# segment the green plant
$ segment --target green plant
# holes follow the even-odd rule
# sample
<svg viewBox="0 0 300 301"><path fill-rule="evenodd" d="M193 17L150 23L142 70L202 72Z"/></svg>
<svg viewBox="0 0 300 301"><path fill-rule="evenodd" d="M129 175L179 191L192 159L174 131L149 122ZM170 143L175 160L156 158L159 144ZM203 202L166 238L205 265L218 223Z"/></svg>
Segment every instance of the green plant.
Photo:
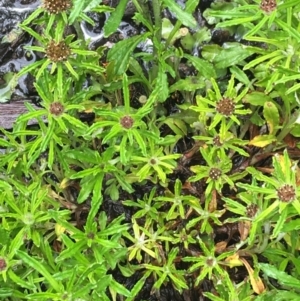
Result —
<svg viewBox="0 0 300 301"><path fill-rule="evenodd" d="M299 194L299 190L296 184L296 173L295 173L297 166L291 162L286 150L282 156L278 155L273 157L274 172L272 177L267 177L260 172L250 167L247 169L253 176L255 178L263 184L261 186L255 185L257 186L240 183L237 185L245 189L250 189L254 192L258 192L264 195L264 207L260 213L256 216L252 225L252 231L254 231L260 222L265 220L271 216L275 221L273 232L270 238L276 238L281 231L284 224L288 218L299 215L300 210L300 206L298 198Z"/></svg>
<svg viewBox="0 0 300 301"><path fill-rule="evenodd" d="M215 153L209 148L205 149L201 148L201 153L208 166L201 165L193 166L192 165L191 169L196 175L192 176L189 180L193 182L194 181L198 181L206 177L208 185L205 192L206 196L209 196L215 188L220 194L225 183L226 183L233 187L235 183L231 179L226 173L230 171L232 167L232 161L225 156L215 157Z"/></svg>
<svg viewBox="0 0 300 301"><path fill-rule="evenodd" d="M27 112L17 117L12 129L0 129L0 297L4 300L82 300L129 301L167 298L208 299L215 301L296 299L299 289L299 213L299 169L295 160L299 157L299 48L299 1L249 0L215 1L205 10L207 2L192 0L181 3L169 0L137 1L121 0L113 7L99 1L44 0L42 5L3 40L15 49L26 39L25 54L32 53L35 61L18 72L3 76L4 87L0 92L0 102L7 102L11 97L18 78L24 79L29 72L33 80L32 93L39 99L39 107L26 103ZM100 29L102 20L106 20L98 41L86 39L86 34Z"/></svg>

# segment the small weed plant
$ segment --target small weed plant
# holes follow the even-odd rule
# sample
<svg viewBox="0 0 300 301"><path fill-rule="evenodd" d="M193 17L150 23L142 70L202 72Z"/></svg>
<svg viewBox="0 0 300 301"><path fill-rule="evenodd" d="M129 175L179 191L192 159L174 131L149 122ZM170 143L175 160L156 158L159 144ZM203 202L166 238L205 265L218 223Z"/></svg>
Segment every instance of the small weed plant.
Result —
<svg viewBox="0 0 300 301"><path fill-rule="evenodd" d="M300 5L299 0L254 0L208 1L190 0L179 2L172 0L133 1L121 0L113 7L106 1L60 0L46 0L19 25L18 29L29 39L23 50L37 58L13 76L14 80L31 76L39 107L25 101L26 112L17 117L12 128L0 130L0 300L82 300L125 301L158 300L187 300L240 301L299 300L300 288L300 172L298 164L300 143L299 83ZM86 37L84 27L102 32L98 45ZM0 99L6 99L12 83L8 80L7 87L0 90ZM126 36L122 29L125 21L136 30ZM99 18L106 19L103 26L96 23Z"/></svg>

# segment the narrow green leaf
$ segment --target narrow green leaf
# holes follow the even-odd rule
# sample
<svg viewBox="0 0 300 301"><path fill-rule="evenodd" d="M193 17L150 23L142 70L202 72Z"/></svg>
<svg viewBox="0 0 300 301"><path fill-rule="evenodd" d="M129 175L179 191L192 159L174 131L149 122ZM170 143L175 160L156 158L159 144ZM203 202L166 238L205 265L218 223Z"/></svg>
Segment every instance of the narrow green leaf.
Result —
<svg viewBox="0 0 300 301"><path fill-rule="evenodd" d="M147 278L148 278L149 274L145 273L147 274L142 275L144 276L138 280L133 287L131 291L131 296L130 296L124 301L133 301L143 287Z"/></svg>
<svg viewBox="0 0 300 301"><path fill-rule="evenodd" d="M38 67L42 65L44 62L44 60L41 60L37 61L24 67L19 71L18 76L19 77L20 77L30 72L30 71L39 69Z"/></svg>
<svg viewBox="0 0 300 301"><path fill-rule="evenodd" d="M30 256L25 252L18 250L16 253L19 258L26 264L33 268L46 278L50 285L56 292L60 292L61 290L61 285L57 282L46 268L46 263L44 262L42 263Z"/></svg>
<svg viewBox="0 0 300 301"><path fill-rule="evenodd" d="M253 60L246 65L244 66L243 70L247 70L265 61L275 57L280 56L282 51L281 50L277 50L262 56L260 56L256 59Z"/></svg>
<svg viewBox="0 0 300 301"><path fill-rule="evenodd" d="M86 50L82 49L72 49L72 53L74 53L85 56L98 56L98 53L95 51Z"/></svg>
<svg viewBox="0 0 300 301"><path fill-rule="evenodd" d="M127 69L129 62L130 57L132 54L136 46L150 34L146 32L146 34L135 36L121 41L116 44L109 50L108 55L108 61L112 63L113 61L113 74L110 74L110 78L112 78L116 75L120 75L124 74Z"/></svg>
<svg viewBox="0 0 300 301"><path fill-rule="evenodd" d="M75 243L73 243L72 247L65 248L64 250L60 252L58 257L54 260L58 263L74 256L77 252L81 253L85 248L86 250L86 241L82 240ZM62 233L61 238L63 238L64 234L63 235Z"/></svg>
<svg viewBox="0 0 300 301"><path fill-rule="evenodd" d="M294 37L299 44L300 41L300 35L299 31L294 28L295 27L290 26L286 23L281 20L280 18L276 18L275 20L275 24L276 22L284 31L288 33L293 37Z"/></svg>
<svg viewBox="0 0 300 301"><path fill-rule="evenodd" d="M112 290L119 294L127 297L131 296L130 290L129 292L124 286L113 279L112 279L109 286Z"/></svg>
<svg viewBox="0 0 300 301"><path fill-rule="evenodd" d="M36 289L35 285L32 284L27 281L24 280L14 273L12 269L9 269L8 271L8 275L9 277L13 282L21 287L25 288L32 291L36 290Z"/></svg>
<svg viewBox="0 0 300 301"><path fill-rule="evenodd" d="M58 294L46 292L37 292L39 293L35 293L26 295L26 299L31 300L35 300L33 301L40 300L57 300L58 296Z"/></svg>
<svg viewBox="0 0 300 301"><path fill-rule="evenodd" d="M73 3L72 10L69 16L69 23L71 24L75 23L74 22L79 16L82 12L84 6L86 2L87 1L79 0L74 0Z"/></svg>
<svg viewBox="0 0 300 301"><path fill-rule="evenodd" d="M27 25L31 23L32 21L37 19L40 14L44 12L44 8L40 7L38 7L38 8L34 10L32 14L27 17L23 22L22 24L25 25Z"/></svg>
<svg viewBox="0 0 300 301"><path fill-rule="evenodd" d="M63 90L64 82L63 73L63 69L61 64L59 64L57 70L57 85L56 85L59 97L60 98L64 97L63 96Z"/></svg>
<svg viewBox="0 0 300 301"><path fill-rule="evenodd" d="M97 166L96 166L92 168L88 168L78 172L72 175L70 178L71 179L83 178L88 176L91 175L93 176L100 172L100 168Z"/></svg>
<svg viewBox="0 0 300 301"><path fill-rule="evenodd" d="M277 237L282 231L282 229L285 223L286 223L287 217L287 210L283 210L279 216L278 221L277 219L276 225L274 229L271 237L269 238L273 239L277 238Z"/></svg>
<svg viewBox="0 0 300 301"><path fill-rule="evenodd" d="M76 128L82 130L80 131L85 131L86 134L87 129L88 129L86 125L78 119L68 114L63 114L62 117L70 123L73 127L72 129L75 131L76 131ZM75 126L75 130L74 128Z"/></svg>
<svg viewBox="0 0 300 301"><path fill-rule="evenodd" d="M89 213L86 224L88 228L92 228L92 226L94 219L99 211L99 209L101 205L103 200L102 191L102 184L104 176L104 173L99 173L101 174L98 174L96 179L94 183L93 191L93 195L91 205L91 209L90 207Z"/></svg>
<svg viewBox="0 0 300 301"><path fill-rule="evenodd" d="M177 80L169 89L171 93L175 91L189 91L193 92L196 90L201 89L205 87L205 82L203 77L195 76L189 76L184 79Z"/></svg>
<svg viewBox="0 0 300 301"><path fill-rule="evenodd" d="M197 29L199 26L192 14L185 11L173 0L163 0L165 6L174 13L179 21L186 26L191 28L192 29Z"/></svg>
<svg viewBox="0 0 300 301"><path fill-rule="evenodd" d="M55 123L53 122L51 122L48 127L46 135L43 138L40 146L41 152L45 151L48 146L49 142L51 139L54 133L55 125Z"/></svg>
<svg viewBox="0 0 300 301"><path fill-rule="evenodd" d="M115 11L112 12L109 18L105 23L104 28L104 37L106 37L106 38L112 34L112 33L116 32L124 14L126 6L128 2L128 0L120 0L119 3L116 8Z"/></svg>
<svg viewBox="0 0 300 301"><path fill-rule="evenodd" d="M300 290L300 280L286 273L287 272L277 270L277 268L273 265L268 264L264 263L258 263L259 268L263 271L266 276L276 279L281 285L294 288Z"/></svg>
<svg viewBox="0 0 300 301"><path fill-rule="evenodd" d="M12 259L15 255L16 253L23 244L23 241L25 233L25 228L21 228L21 229L17 235L15 235L15 236L10 244L9 253L9 259Z"/></svg>
<svg viewBox="0 0 300 301"><path fill-rule="evenodd" d="M130 110L130 98L129 89L128 78L126 74L126 72L123 76L122 82L123 92L123 98L125 109L125 113L128 114L129 114Z"/></svg>
<svg viewBox="0 0 300 301"><path fill-rule="evenodd" d="M300 83L298 83L294 85L286 91L286 94L289 94L294 92L300 89Z"/></svg>
<svg viewBox="0 0 300 301"><path fill-rule="evenodd" d="M206 78L207 79L214 78L216 77L216 73L212 64L209 62L198 57L193 56L186 54L183 56L185 57L190 61L200 74Z"/></svg>
<svg viewBox="0 0 300 301"><path fill-rule="evenodd" d="M215 57L214 61L216 68L226 68L230 66L236 65L240 63L246 58L252 54L254 54L252 50L246 46L238 44L232 43L227 43L230 44L230 48L224 49L221 50L219 54Z"/></svg>
<svg viewBox="0 0 300 301"><path fill-rule="evenodd" d="M80 204L84 202L91 194L94 187L95 181L94 175L90 175L83 178L80 183L81 184L81 188L80 192L78 196L77 202Z"/></svg>
<svg viewBox="0 0 300 301"><path fill-rule="evenodd" d="M67 68L72 75L78 80L79 80L79 76L73 68L70 62L69 61L65 61L64 63Z"/></svg>

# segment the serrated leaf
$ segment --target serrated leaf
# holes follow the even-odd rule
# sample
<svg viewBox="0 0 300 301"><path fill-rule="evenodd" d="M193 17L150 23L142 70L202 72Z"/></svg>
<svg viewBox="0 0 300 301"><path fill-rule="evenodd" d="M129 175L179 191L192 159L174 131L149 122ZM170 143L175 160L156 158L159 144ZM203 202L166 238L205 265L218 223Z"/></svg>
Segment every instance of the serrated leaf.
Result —
<svg viewBox="0 0 300 301"><path fill-rule="evenodd" d="M295 288L299 290L300 288L300 280L290 275L283 271L280 271L273 265L262 263L260 263L259 266L266 276L276 279L279 283L279 284L290 287Z"/></svg>
<svg viewBox="0 0 300 301"><path fill-rule="evenodd" d="M86 1L80 0L74 0L73 3L72 10L69 16L69 22L70 24L74 23L74 22L79 16L81 14Z"/></svg>
<svg viewBox="0 0 300 301"><path fill-rule="evenodd" d="M218 55L216 57L214 61L216 69L217 68L226 68L230 66L236 65L240 63L245 59L253 53L254 52L245 46L238 44L232 45L234 44L230 44L230 48L224 49L222 49Z"/></svg>
<svg viewBox="0 0 300 301"><path fill-rule="evenodd" d="M190 61L200 74L206 78L207 79L214 78L216 77L216 73L212 64L209 62L198 57L192 56L187 54L183 56L185 57Z"/></svg>
<svg viewBox="0 0 300 301"><path fill-rule="evenodd" d="M89 3L85 8L83 11L86 12L88 12L92 10L98 6L98 5L102 3L102 0L91 0L93 1L89 1ZM84 2L83 0L82 2Z"/></svg>
<svg viewBox="0 0 300 301"><path fill-rule="evenodd" d="M249 104L257 106L264 106L265 103L269 101L272 101L272 98L268 95L262 92L255 91L247 94L246 94L244 98L243 97L243 102L249 103Z"/></svg>
<svg viewBox="0 0 300 301"><path fill-rule="evenodd" d="M128 297L132 296L131 295L130 291L127 290L124 286L113 279L112 279L109 286L111 290L112 289L115 292L121 295Z"/></svg>
<svg viewBox="0 0 300 301"><path fill-rule="evenodd" d="M255 137L249 142L249 145L252 145L258 147L264 147L276 141L278 139L273 135L259 135Z"/></svg>
<svg viewBox="0 0 300 301"><path fill-rule="evenodd" d="M34 258L30 256L25 252L18 250L17 249L16 253L19 258L26 264L28 265L39 273L44 276L51 286L55 291L59 292L61 291L61 287L60 285L54 278L51 274L46 267L45 261L44 263L40 262Z"/></svg>
<svg viewBox="0 0 300 301"><path fill-rule="evenodd" d="M116 32L124 14L125 10L128 0L120 0L119 3L116 8L111 14L109 18L106 22L104 26L104 37L108 37L109 36L113 33Z"/></svg>
<svg viewBox="0 0 300 301"><path fill-rule="evenodd" d="M136 46L150 34L147 34L149 33L141 35L132 37L121 41L116 44L109 50L107 58L110 63L113 63L113 67L112 74L109 74L109 77L112 78L117 75L121 75L124 74L127 69L127 67L129 63L130 56L131 56Z"/></svg>
<svg viewBox="0 0 300 301"><path fill-rule="evenodd" d="M179 21L186 26L191 28L193 29L197 29L199 26L192 14L185 11L173 0L163 0L164 3L166 7L168 7L169 10L173 12Z"/></svg>
<svg viewBox="0 0 300 301"><path fill-rule="evenodd" d="M205 86L204 78L200 77L193 76L189 76L184 79L177 80L169 89L171 93L175 91L193 91L204 88Z"/></svg>

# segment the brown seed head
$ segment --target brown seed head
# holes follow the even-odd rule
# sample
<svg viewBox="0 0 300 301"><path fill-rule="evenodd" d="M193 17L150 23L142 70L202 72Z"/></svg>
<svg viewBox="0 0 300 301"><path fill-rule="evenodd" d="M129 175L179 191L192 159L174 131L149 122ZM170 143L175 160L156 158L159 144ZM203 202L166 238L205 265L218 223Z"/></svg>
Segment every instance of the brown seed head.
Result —
<svg viewBox="0 0 300 301"><path fill-rule="evenodd" d="M51 41L50 41L46 48L46 55L51 61L55 63L57 62L66 61L70 55L71 54L71 50L69 46L63 41L61 41L58 43L57 43L53 40Z"/></svg>
<svg viewBox="0 0 300 301"><path fill-rule="evenodd" d="M64 111L64 106L59 102L54 102L52 103L51 104L49 110L51 114L57 116L61 115Z"/></svg>
<svg viewBox="0 0 300 301"><path fill-rule="evenodd" d="M120 123L121 124L123 128L129 129L133 126L134 122L133 118L129 116L125 116L121 118Z"/></svg>
<svg viewBox="0 0 300 301"><path fill-rule="evenodd" d="M273 12L277 7L277 5L276 0L262 0L260 6L260 7L264 12L269 13Z"/></svg>
<svg viewBox="0 0 300 301"><path fill-rule="evenodd" d="M218 135L213 138L213 142L214 146L220 147L224 144L220 141L220 136Z"/></svg>
<svg viewBox="0 0 300 301"><path fill-rule="evenodd" d="M93 232L89 232L87 235L88 239L92 239L92 241L95 237L95 234Z"/></svg>
<svg viewBox="0 0 300 301"><path fill-rule="evenodd" d="M220 169L216 168L211 168L209 172L209 177L213 180L218 180L222 174L222 171Z"/></svg>
<svg viewBox="0 0 300 301"><path fill-rule="evenodd" d="M295 188L291 185L286 184L282 186L277 190L277 194L280 201L287 202L293 201L296 197L296 193Z"/></svg>
<svg viewBox="0 0 300 301"><path fill-rule="evenodd" d="M6 261L5 260L5 259L0 257L0 272L6 269L7 265Z"/></svg>
<svg viewBox="0 0 300 301"><path fill-rule="evenodd" d="M72 1L70 0L44 0L43 3L43 7L48 13L53 14L58 14L67 10L71 8L72 6Z"/></svg>
<svg viewBox="0 0 300 301"><path fill-rule="evenodd" d="M248 207L247 205L246 212L247 217L252 218L255 216L258 210L258 206L255 204L250 204Z"/></svg>
<svg viewBox="0 0 300 301"><path fill-rule="evenodd" d="M217 102L216 107L217 112L227 117L231 116L234 112L235 108L235 104L231 99L227 98L223 98L223 99Z"/></svg>
<svg viewBox="0 0 300 301"><path fill-rule="evenodd" d="M157 162L156 158L151 158L149 161L150 165L156 165L157 163Z"/></svg>
<svg viewBox="0 0 300 301"><path fill-rule="evenodd" d="M215 258L211 257L208 257L206 260L206 265L210 267L212 267L216 265L216 261Z"/></svg>

